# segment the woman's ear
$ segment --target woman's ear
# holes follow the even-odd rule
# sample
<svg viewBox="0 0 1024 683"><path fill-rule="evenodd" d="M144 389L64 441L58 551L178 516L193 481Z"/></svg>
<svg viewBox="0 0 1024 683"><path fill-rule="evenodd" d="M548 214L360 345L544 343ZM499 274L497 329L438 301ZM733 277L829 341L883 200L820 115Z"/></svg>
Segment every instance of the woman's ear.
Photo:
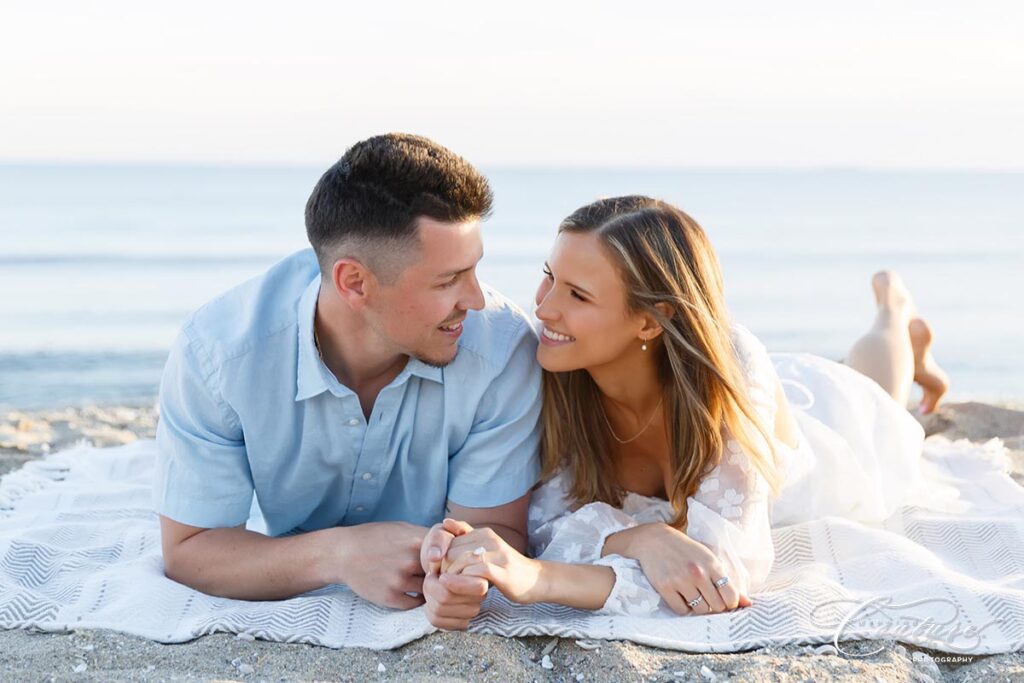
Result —
<svg viewBox="0 0 1024 683"><path fill-rule="evenodd" d="M646 340L654 339L662 334L663 328L654 315L648 314L644 314L644 324L638 336ZM667 303L659 302L654 306L664 318L671 318L674 313L674 307Z"/></svg>

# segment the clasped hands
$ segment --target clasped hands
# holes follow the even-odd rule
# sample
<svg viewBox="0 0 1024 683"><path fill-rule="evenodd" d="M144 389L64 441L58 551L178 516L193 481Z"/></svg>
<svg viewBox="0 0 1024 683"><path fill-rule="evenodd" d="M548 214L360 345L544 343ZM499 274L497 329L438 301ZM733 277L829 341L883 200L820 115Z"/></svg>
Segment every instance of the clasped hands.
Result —
<svg viewBox="0 0 1024 683"><path fill-rule="evenodd" d="M446 630L464 630L479 611L490 585L496 586L508 599L522 603L532 601L536 595L540 576L540 562L526 557L511 546L494 531L488 527L474 528L465 522L448 518L431 528L425 536L421 547L420 560L425 574L423 589L428 619L433 625Z"/></svg>

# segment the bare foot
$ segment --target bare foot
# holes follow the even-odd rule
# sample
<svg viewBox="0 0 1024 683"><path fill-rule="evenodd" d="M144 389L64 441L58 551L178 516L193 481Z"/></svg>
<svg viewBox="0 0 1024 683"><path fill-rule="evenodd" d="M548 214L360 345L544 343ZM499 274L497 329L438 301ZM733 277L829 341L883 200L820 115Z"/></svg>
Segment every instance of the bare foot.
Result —
<svg viewBox="0 0 1024 683"><path fill-rule="evenodd" d="M877 305L895 312L902 312L912 318L915 314L915 310L911 295L900 277L896 272L887 270L876 272L872 278L872 283Z"/></svg>
<svg viewBox="0 0 1024 683"><path fill-rule="evenodd" d="M931 328L923 319L914 317L908 324L908 330L913 350L914 360L914 382L921 386L924 394L919 408L923 414L931 413L937 408L942 397L948 390L950 382L948 376L936 362L930 350L932 344L933 334Z"/></svg>

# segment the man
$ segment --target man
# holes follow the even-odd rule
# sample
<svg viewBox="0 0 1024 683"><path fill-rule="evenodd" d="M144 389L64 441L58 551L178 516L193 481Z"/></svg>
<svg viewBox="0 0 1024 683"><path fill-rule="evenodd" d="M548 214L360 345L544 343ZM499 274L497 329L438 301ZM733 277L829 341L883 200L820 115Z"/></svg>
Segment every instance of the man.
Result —
<svg viewBox="0 0 1024 683"><path fill-rule="evenodd" d="M280 599L339 582L374 603L407 610L426 601L429 620L441 628L464 628L478 610L488 585L480 578L436 574L451 538L437 525L446 513L476 526L490 526L516 548L524 551L529 490L538 477L540 371L534 360L536 337L522 312L495 292L481 289L474 270L483 253L479 222L489 214L493 196L486 180L469 163L426 138L392 133L355 144L318 182L306 206L306 229L313 249L290 256L257 278L232 289L189 316L170 354L160 389L159 464L154 494L161 522L165 572L170 578L210 594L243 599ZM245 529L254 494L270 535Z"/></svg>

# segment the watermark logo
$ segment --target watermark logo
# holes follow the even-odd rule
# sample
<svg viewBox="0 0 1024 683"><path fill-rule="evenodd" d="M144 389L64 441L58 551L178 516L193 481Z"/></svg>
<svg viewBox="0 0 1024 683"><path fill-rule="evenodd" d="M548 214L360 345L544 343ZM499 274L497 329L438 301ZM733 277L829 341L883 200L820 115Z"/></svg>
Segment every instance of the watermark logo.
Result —
<svg viewBox="0 0 1024 683"><path fill-rule="evenodd" d="M915 651L911 653L913 662L924 663L931 662L951 664L964 664L973 662L979 655L930 655L923 652Z"/></svg>
<svg viewBox="0 0 1024 683"><path fill-rule="evenodd" d="M966 625L964 617L955 603L945 598L931 598L903 603L894 603L891 597L877 596L861 602L847 599L835 600L820 604L811 613L812 622L820 628L834 629L833 644L839 652L851 657L867 657L881 652L884 648L865 653L852 653L844 651L839 644L840 639L884 638L906 640L913 636L941 642L945 651L966 653L979 647L983 639L983 633L993 626L1002 623L1002 619L994 619L982 625Z"/></svg>

